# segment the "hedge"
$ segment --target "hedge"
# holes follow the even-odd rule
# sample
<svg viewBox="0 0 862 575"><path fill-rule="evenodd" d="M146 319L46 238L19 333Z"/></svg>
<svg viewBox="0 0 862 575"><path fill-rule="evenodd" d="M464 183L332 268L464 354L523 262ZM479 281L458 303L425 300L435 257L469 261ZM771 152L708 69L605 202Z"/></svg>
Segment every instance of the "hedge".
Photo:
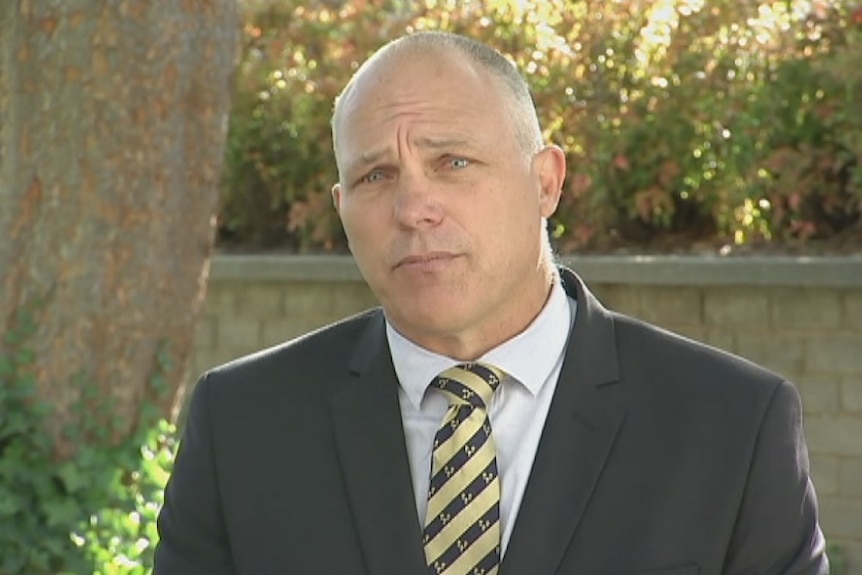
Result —
<svg viewBox="0 0 862 575"><path fill-rule="evenodd" d="M243 47L231 120L217 239L222 248L343 251L346 243L328 194L336 175L328 124L333 98L368 54L390 39L415 30L438 29L464 33L495 46L517 64L530 82L547 140L565 148L569 165L563 200L551 224L556 247L563 252L617 249L706 249L760 246L807 249L820 244L862 247L862 3L850 1L727 2L723 0L571 0L560 2L469 1L353 1L244 0Z"/></svg>

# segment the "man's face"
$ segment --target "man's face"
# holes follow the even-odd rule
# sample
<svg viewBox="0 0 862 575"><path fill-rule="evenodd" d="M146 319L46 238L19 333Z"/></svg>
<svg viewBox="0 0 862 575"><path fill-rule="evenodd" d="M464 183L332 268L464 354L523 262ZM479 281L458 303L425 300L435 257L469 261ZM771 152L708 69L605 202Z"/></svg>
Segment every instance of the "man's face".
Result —
<svg viewBox="0 0 862 575"><path fill-rule="evenodd" d="M432 350L460 359L471 359L523 330L540 310L548 293L547 268L543 258L542 221L555 211L565 167L560 149L548 148L533 157L520 146L511 110L499 84L486 73L455 54L410 55L398 54L364 73L341 105L336 153L341 181L333 189L333 197L358 266L396 329L411 340Z"/></svg>

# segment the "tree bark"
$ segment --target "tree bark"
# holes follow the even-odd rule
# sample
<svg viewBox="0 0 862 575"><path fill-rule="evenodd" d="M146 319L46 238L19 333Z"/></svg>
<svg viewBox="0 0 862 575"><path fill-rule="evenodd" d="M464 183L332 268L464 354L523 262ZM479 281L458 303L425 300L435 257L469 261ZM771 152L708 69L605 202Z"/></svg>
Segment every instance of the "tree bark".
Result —
<svg viewBox="0 0 862 575"><path fill-rule="evenodd" d="M51 433L57 438L61 457L73 453L74 446L62 441L62 428L79 417L72 408L86 386L97 392L91 404L106 401L112 419L123 423L114 431L119 437L135 428L143 402L155 399L149 383L162 371L170 391L159 399L163 413L175 413L181 400L185 366L191 350L195 322L205 288L239 30L236 0L4 0L0 9L0 239L0 335L8 331L19 309L33 311L39 330L26 344L36 355L32 368L40 398L52 404ZM163 345L172 365L161 366L156 356Z"/></svg>

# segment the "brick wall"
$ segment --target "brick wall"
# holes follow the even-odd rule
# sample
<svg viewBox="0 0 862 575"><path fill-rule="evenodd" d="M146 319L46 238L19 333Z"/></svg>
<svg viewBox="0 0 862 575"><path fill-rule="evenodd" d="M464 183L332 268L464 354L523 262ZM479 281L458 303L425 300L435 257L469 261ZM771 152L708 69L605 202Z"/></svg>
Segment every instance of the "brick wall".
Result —
<svg viewBox="0 0 862 575"><path fill-rule="evenodd" d="M581 273L596 295L609 307L738 354L777 371L795 382L802 395L813 476L820 502L822 523L830 543L841 547L848 573L862 574L862 258L826 260L712 261L651 258L629 259L588 258L566 262ZM249 352L289 339L376 304L351 261L341 258L284 258L222 258L215 260L204 312L199 325L193 366L196 373Z"/></svg>

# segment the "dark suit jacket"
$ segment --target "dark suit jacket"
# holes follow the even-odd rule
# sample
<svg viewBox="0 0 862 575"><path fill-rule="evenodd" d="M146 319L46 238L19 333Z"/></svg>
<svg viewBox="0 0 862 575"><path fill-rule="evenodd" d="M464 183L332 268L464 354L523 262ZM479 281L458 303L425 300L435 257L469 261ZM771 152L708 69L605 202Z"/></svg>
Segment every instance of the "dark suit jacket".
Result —
<svg viewBox="0 0 862 575"><path fill-rule="evenodd" d="M800 401L794 388L780 377L743 360L606 310L569 270L562 270L565 289L579 304L561 374L514 530L500 570L503 575L612 575L825 574L828 570L802 431ZM155 575L413 575L426 574L397 395L398 385L389 354L382 312L373 310L304 337L213 370L199 381L159 522L161 541L156 552Z"/></svg>

